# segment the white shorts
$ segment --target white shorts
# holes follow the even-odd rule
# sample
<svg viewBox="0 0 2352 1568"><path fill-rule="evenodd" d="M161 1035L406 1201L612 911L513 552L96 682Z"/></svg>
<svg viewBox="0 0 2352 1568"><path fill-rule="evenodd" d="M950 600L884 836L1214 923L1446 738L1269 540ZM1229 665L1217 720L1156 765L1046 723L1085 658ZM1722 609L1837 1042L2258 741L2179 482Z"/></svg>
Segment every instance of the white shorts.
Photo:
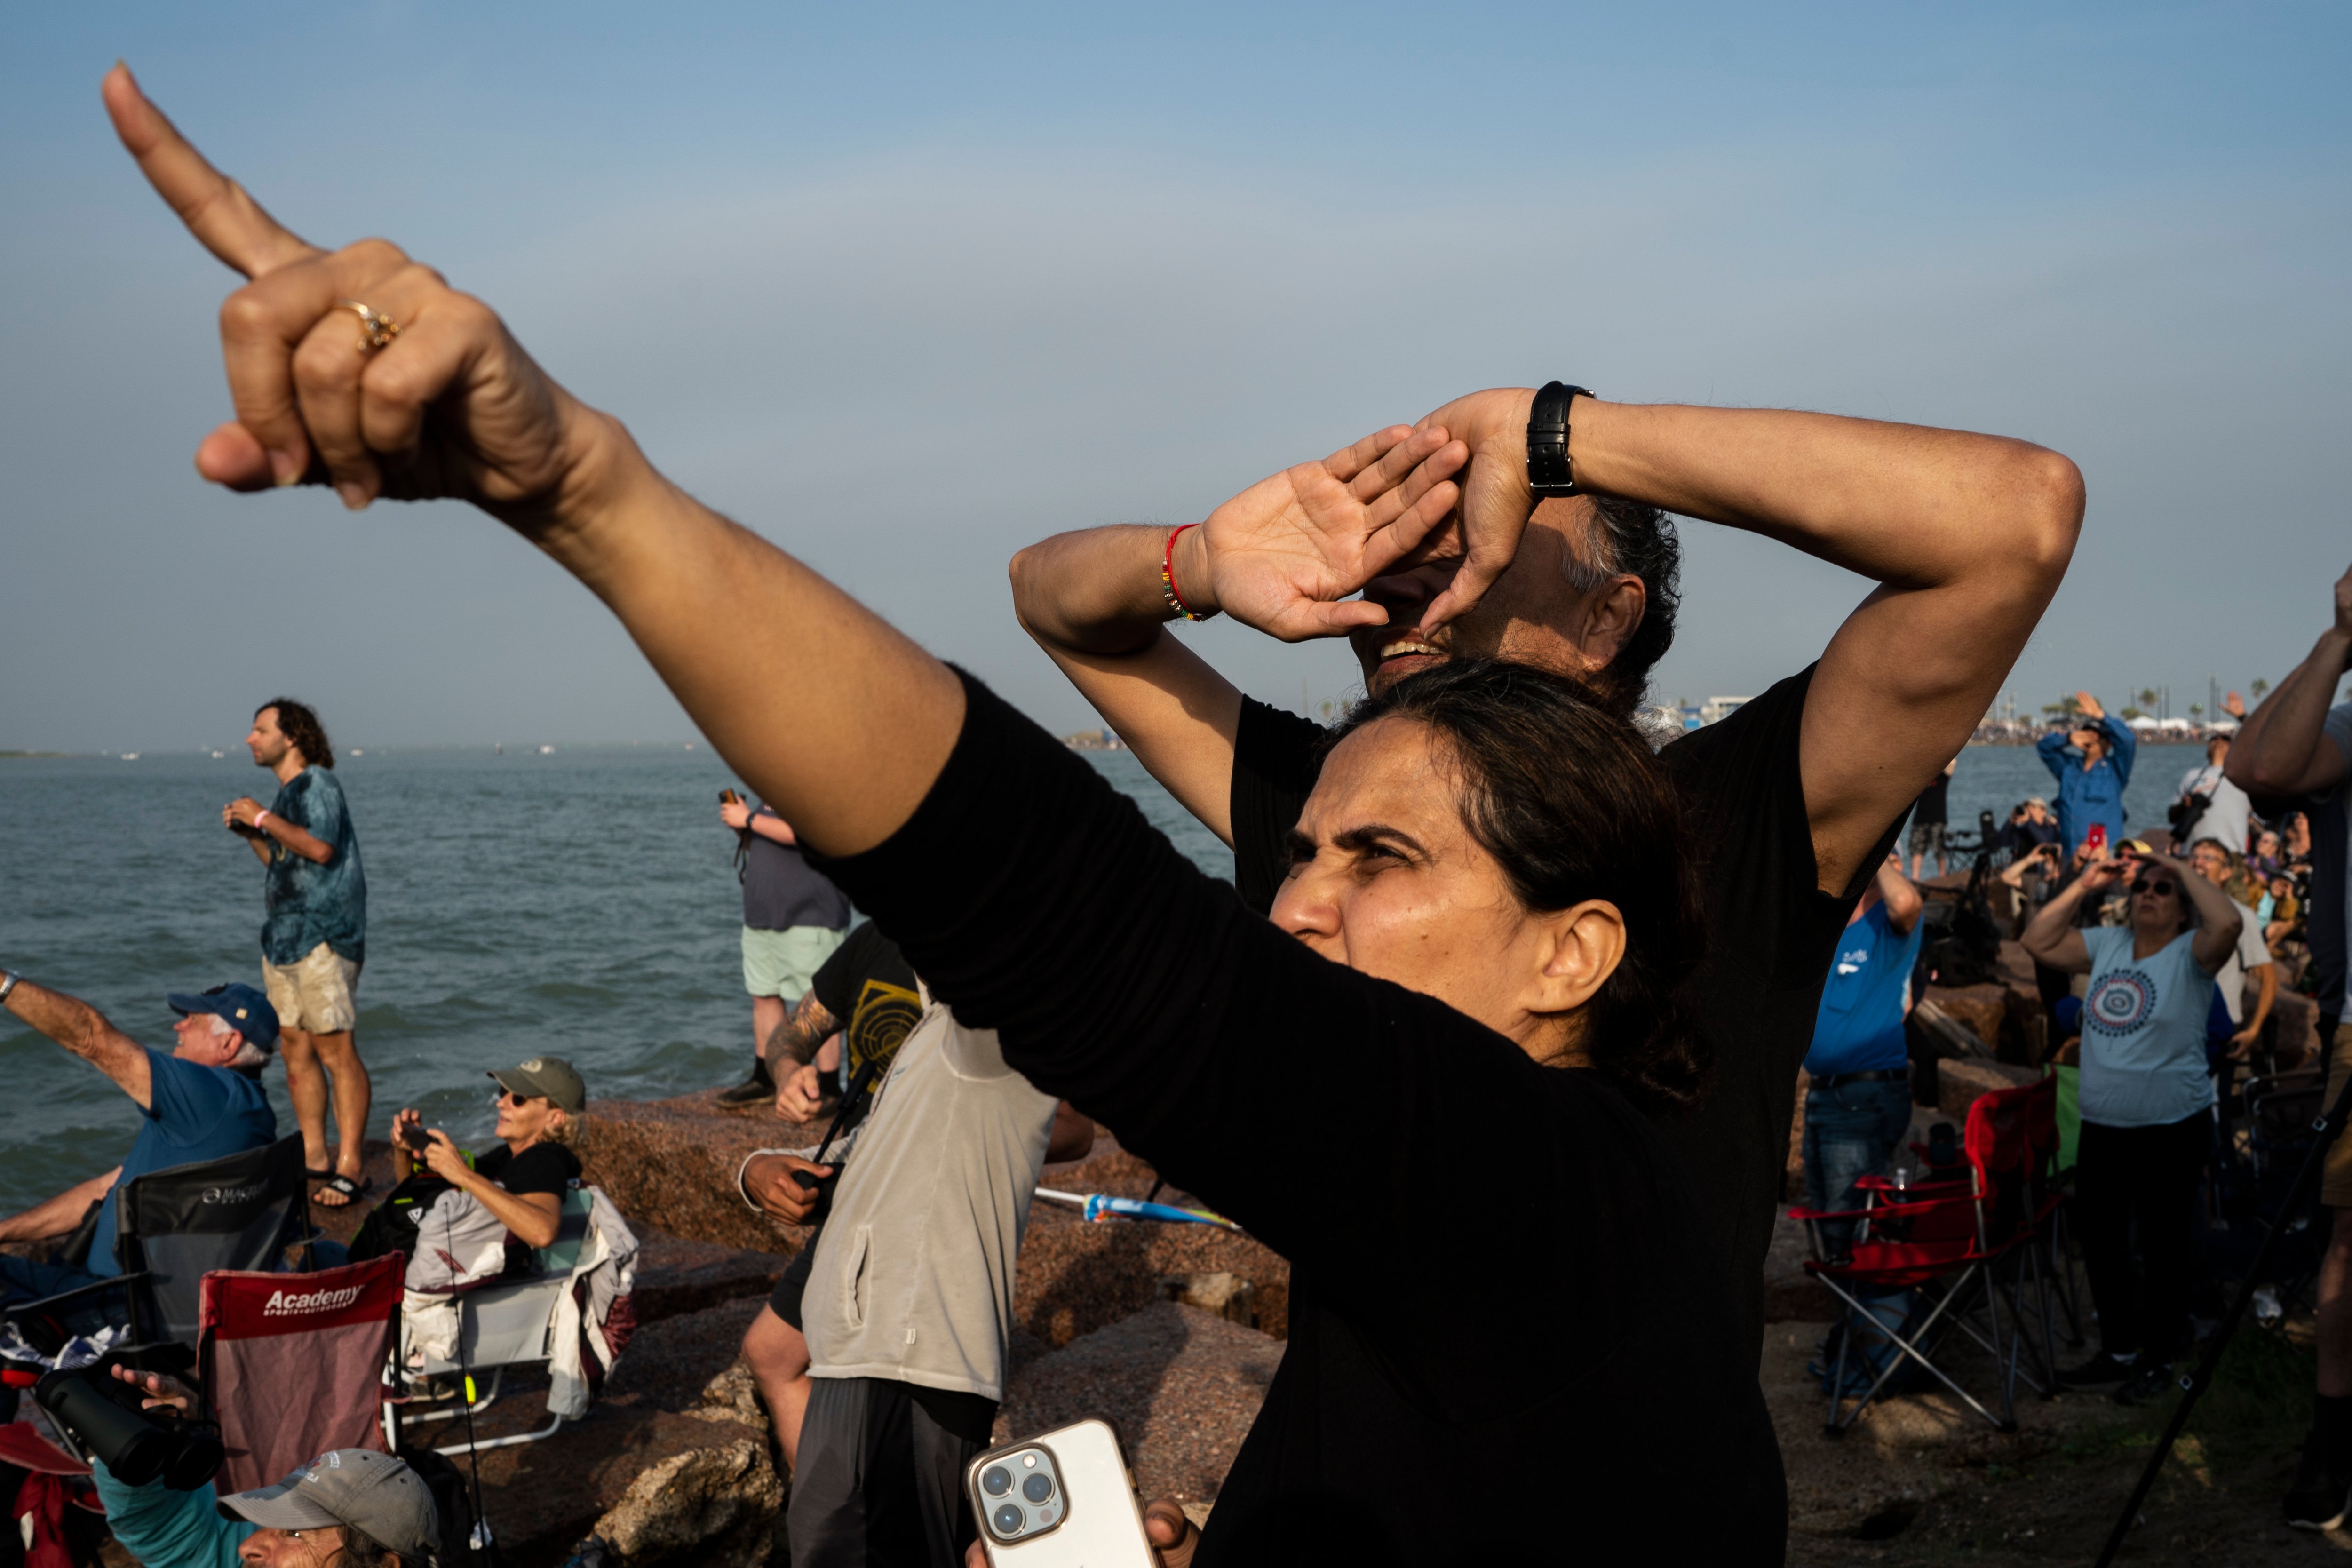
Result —
<svg viewBox="0 0 2352 1568"><path fill-rule="evenodd" d="M318 1035L349 1032L356 1026L353 994L362 964L338 954L323 942L293 964L277 965L265 961L263 966L267 994L282 1027Z"/></svg>

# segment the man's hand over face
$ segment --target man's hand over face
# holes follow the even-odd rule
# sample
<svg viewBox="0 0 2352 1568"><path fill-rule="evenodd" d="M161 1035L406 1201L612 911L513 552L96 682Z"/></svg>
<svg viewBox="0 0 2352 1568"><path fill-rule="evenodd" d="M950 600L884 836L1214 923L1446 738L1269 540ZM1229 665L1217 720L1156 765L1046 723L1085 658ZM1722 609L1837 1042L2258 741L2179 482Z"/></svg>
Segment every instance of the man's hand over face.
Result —
<svg viewBox="0 0 2352 1568"><path fill-rule="evenodd" d="M1473 608L1512 562L1535 504L1527 476L1527 426L1533 408L1535 388L1487 389L1454 401L1427 416L1416 428L1442 427L1467 447L1470 457L1460 482L1461 500L1456 517L1432 537L1420 554L1424 558L1462 557L1462 564L1450 584L1425 606L1418 630L1425 635Z"/></svg>
<svg viewBox="0 0 2352 1568"><path fill-rule="evenodd" d="M236 419L215 429L198 447L197 468L206 479L237 490L325 481L354 510L379 497L467 499L518 523L541 518L608 452L618 428L576 404L536 366L486 304L451 289L439 275L383 240L370 239L328 253L279 226L244 190L211 166L142 95L126 67L118 64L106 77L101 93L119 135L157 192L214 255L251 280L222 306L222 343ZM361 301L400 329L383 347L362 346L368 330L349 301Z"/></svg>
<svg viewBox="0 0 2352 1568"><path fill-rule="evenodd" d="M1195 610L1222 610L1245 624L1287 642L1343 634L1353 626L1383 624L1383 609L1346 598L1413 551L1454 505L1458 494L1450 478L1467 458L1467 450L1434 426L1416 431L1400 426L1378 432L1321 461L1301 464L1262 481L1217 508L1200 528L1179 536L1175 563L1176 589Z"/></svg>

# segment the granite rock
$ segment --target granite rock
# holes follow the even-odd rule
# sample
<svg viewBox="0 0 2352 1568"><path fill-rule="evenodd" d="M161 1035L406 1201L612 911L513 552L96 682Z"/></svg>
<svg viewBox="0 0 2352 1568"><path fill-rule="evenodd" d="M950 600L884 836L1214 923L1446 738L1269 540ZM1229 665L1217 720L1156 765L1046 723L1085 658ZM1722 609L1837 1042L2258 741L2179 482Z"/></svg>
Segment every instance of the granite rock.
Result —
<svg viewBox="0 0 2352 1568"><path fill-rule="evenodd" d="M709 1568L755 1568L768 1561L773 1547L774 1522L783 1505L784 1489L770 1461L766 1440L741 1439L720 1446L686 1451L650 1466L639 1473L619 1502L597 1521L593 1533L613 1547L626 1568L672 1563L702 1564Z"/></svg>
<svg viewBox="0 0 2352 1568"><path fill-rule="evenodd" d="M1937 1061L1937 1111L1964 1125L1969 1105L1984 1094L2034 1082L2042 1076L2039 1070L1981 1058L1964 1060L1946 1058Z"/></svg>
<svg viewBox="0 0 2352 1568"><path fill-rule="evenodd" d="M1253 1287L1251 1282L1224 1270L1165 1277L1160 1282L1160 1298L1206 1311L1246 1327L1256 1327Z"/></svg>
<svg viewBox="0 0 2352 1568"><path fill-rule="evenodd" d="M751 1209L736 1192L735 1174L744 1156L760 1148L798 1148L813 1145L823 1136L826 1124L782 1122L763 1108L742 1113L720 1110L715 1089L657 1102L590 1101L590 1134L584 1163L586 1179L602 1187L635 1226L643 1223L687 1238L718 1246L779 1254L789 1258L812 1234L807 1227L788 1226Z"/></svg>
<svg viewBox="0 0 2352 1568"><path fill-rule="evenodd" d="M706 1391L736 1363L740 1340L760 1303L746 1299L642 1326L634 1336L601 1397L583 1418L540 1442L484 1451L478 1456L485 1512L512 1568L541 1568L562 1562L606 1515L622 1505L643 1473L683 1456L746 1443L765 1451L768 1426L734 1407L707 1402ZM544 1375L527 1373L508 1377L499 1400L475 1421L481 1438L524 1433L546 1425ZM410 1426L404 1439L426 1446L461 1442L465 1422ZM462 1452L453 1461L467 1468Z"/></svg>
<svg viewBox="0 0 2352 1568"><path fill-rule="evenodd" d="M2004 984L1990 982L1962 988L1929 984L1924 988L1924 998L1933 1002L1948 1016L1969 1028L1982 1043L1988 1054L1999 1050L2010 988Z"/></svg>
<svg viewBox="0 0 2352 1568"><path fill-rule="evenodd" d="M1168 1497L1185 1503L1213 1501L1244 1436L1255 1419L1284 1349L1269 1336L1175 1302L1160 1302L1080 1338L1031 1363L1013 1379L994 1433L999 1442L1043 1431L1084 1415L1101 1415L1110 1418L1125 1440L1139 1493L1147 1500Z"/></svg>

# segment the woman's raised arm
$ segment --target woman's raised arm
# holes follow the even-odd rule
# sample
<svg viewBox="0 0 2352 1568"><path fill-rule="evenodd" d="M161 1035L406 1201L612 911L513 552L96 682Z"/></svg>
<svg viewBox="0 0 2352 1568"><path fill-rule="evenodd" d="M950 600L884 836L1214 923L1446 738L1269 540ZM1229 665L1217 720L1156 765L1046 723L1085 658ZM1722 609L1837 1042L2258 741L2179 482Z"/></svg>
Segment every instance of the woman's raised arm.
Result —
<svg viewBox="0 0 2352 1568"><path fill-rule="evenodd" d="M331 483L354 509L382 499L466 499L509 523L574 574L612 608L707 736L745 781L824 852L851 854L887 838L921 801L952 745L962 720L963 690L950 671L887 624L791 557L694 500L653 468L619 422L574 400L531 360L492 310L381 239L325 252L290 233L197 154L118 66L102 90L118 132L152 184L209 250L249 279L221 309L222 342L236 419L206 437L197 458L204 477L239 490L304 482Z"/></svg>

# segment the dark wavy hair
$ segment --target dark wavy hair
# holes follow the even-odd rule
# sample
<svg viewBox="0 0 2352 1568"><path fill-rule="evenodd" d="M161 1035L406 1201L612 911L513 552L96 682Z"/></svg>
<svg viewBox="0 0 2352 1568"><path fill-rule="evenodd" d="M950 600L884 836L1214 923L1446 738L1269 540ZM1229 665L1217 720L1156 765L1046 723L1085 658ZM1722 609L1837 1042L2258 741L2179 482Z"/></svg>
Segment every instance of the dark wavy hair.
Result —
<svg viewBox="0 0 2352 1568"><path fill-rule="evenodd" d="M1670 517L1655 507L1612 495L1591 494L1591 522L1580 540L1572 540L1564 570L1571 584L1589 595L1612 576L1626 573L1639 577L1645 590L1645 607L1641 624L1609 665L1587 677L1590 683L1620 714L1629 714L1643 704L1651 671L1672 646L1679 606L1679 538Z"/></svg>
<svg viewBox="0 0 2352 1568"><path fill-rule="evenodd" d="M276 709L278 716L278 727L289 742L300 751L306 763L330 770L334 768L335 763L327 733L315 710L299 700L280 696L264 703L254 711L256 719L261 711Z"/></svg>
<svg viewBox="0 0 2352 1568"><path fill-rule="evenodd" d="M1461 818L1473 837L1496 860L1523 908L1548 913L1592 899L1614 904L1624 919L1627 948L1618 966L1586 1007L1580 1049L1599 1076L1652 1114L1684 1111L1696 1101L1713 1068L1713 1052L1681 996L1682 985L1705 954L1705 925L1696 868L1685 848L1679 795L1664 767L1606 698L1572 679L1520 664L1462 658L1426 670L1358 705L1332 736L1331 744L1378 719L1399 718L1426 725L1451 748Z"/></svg>

